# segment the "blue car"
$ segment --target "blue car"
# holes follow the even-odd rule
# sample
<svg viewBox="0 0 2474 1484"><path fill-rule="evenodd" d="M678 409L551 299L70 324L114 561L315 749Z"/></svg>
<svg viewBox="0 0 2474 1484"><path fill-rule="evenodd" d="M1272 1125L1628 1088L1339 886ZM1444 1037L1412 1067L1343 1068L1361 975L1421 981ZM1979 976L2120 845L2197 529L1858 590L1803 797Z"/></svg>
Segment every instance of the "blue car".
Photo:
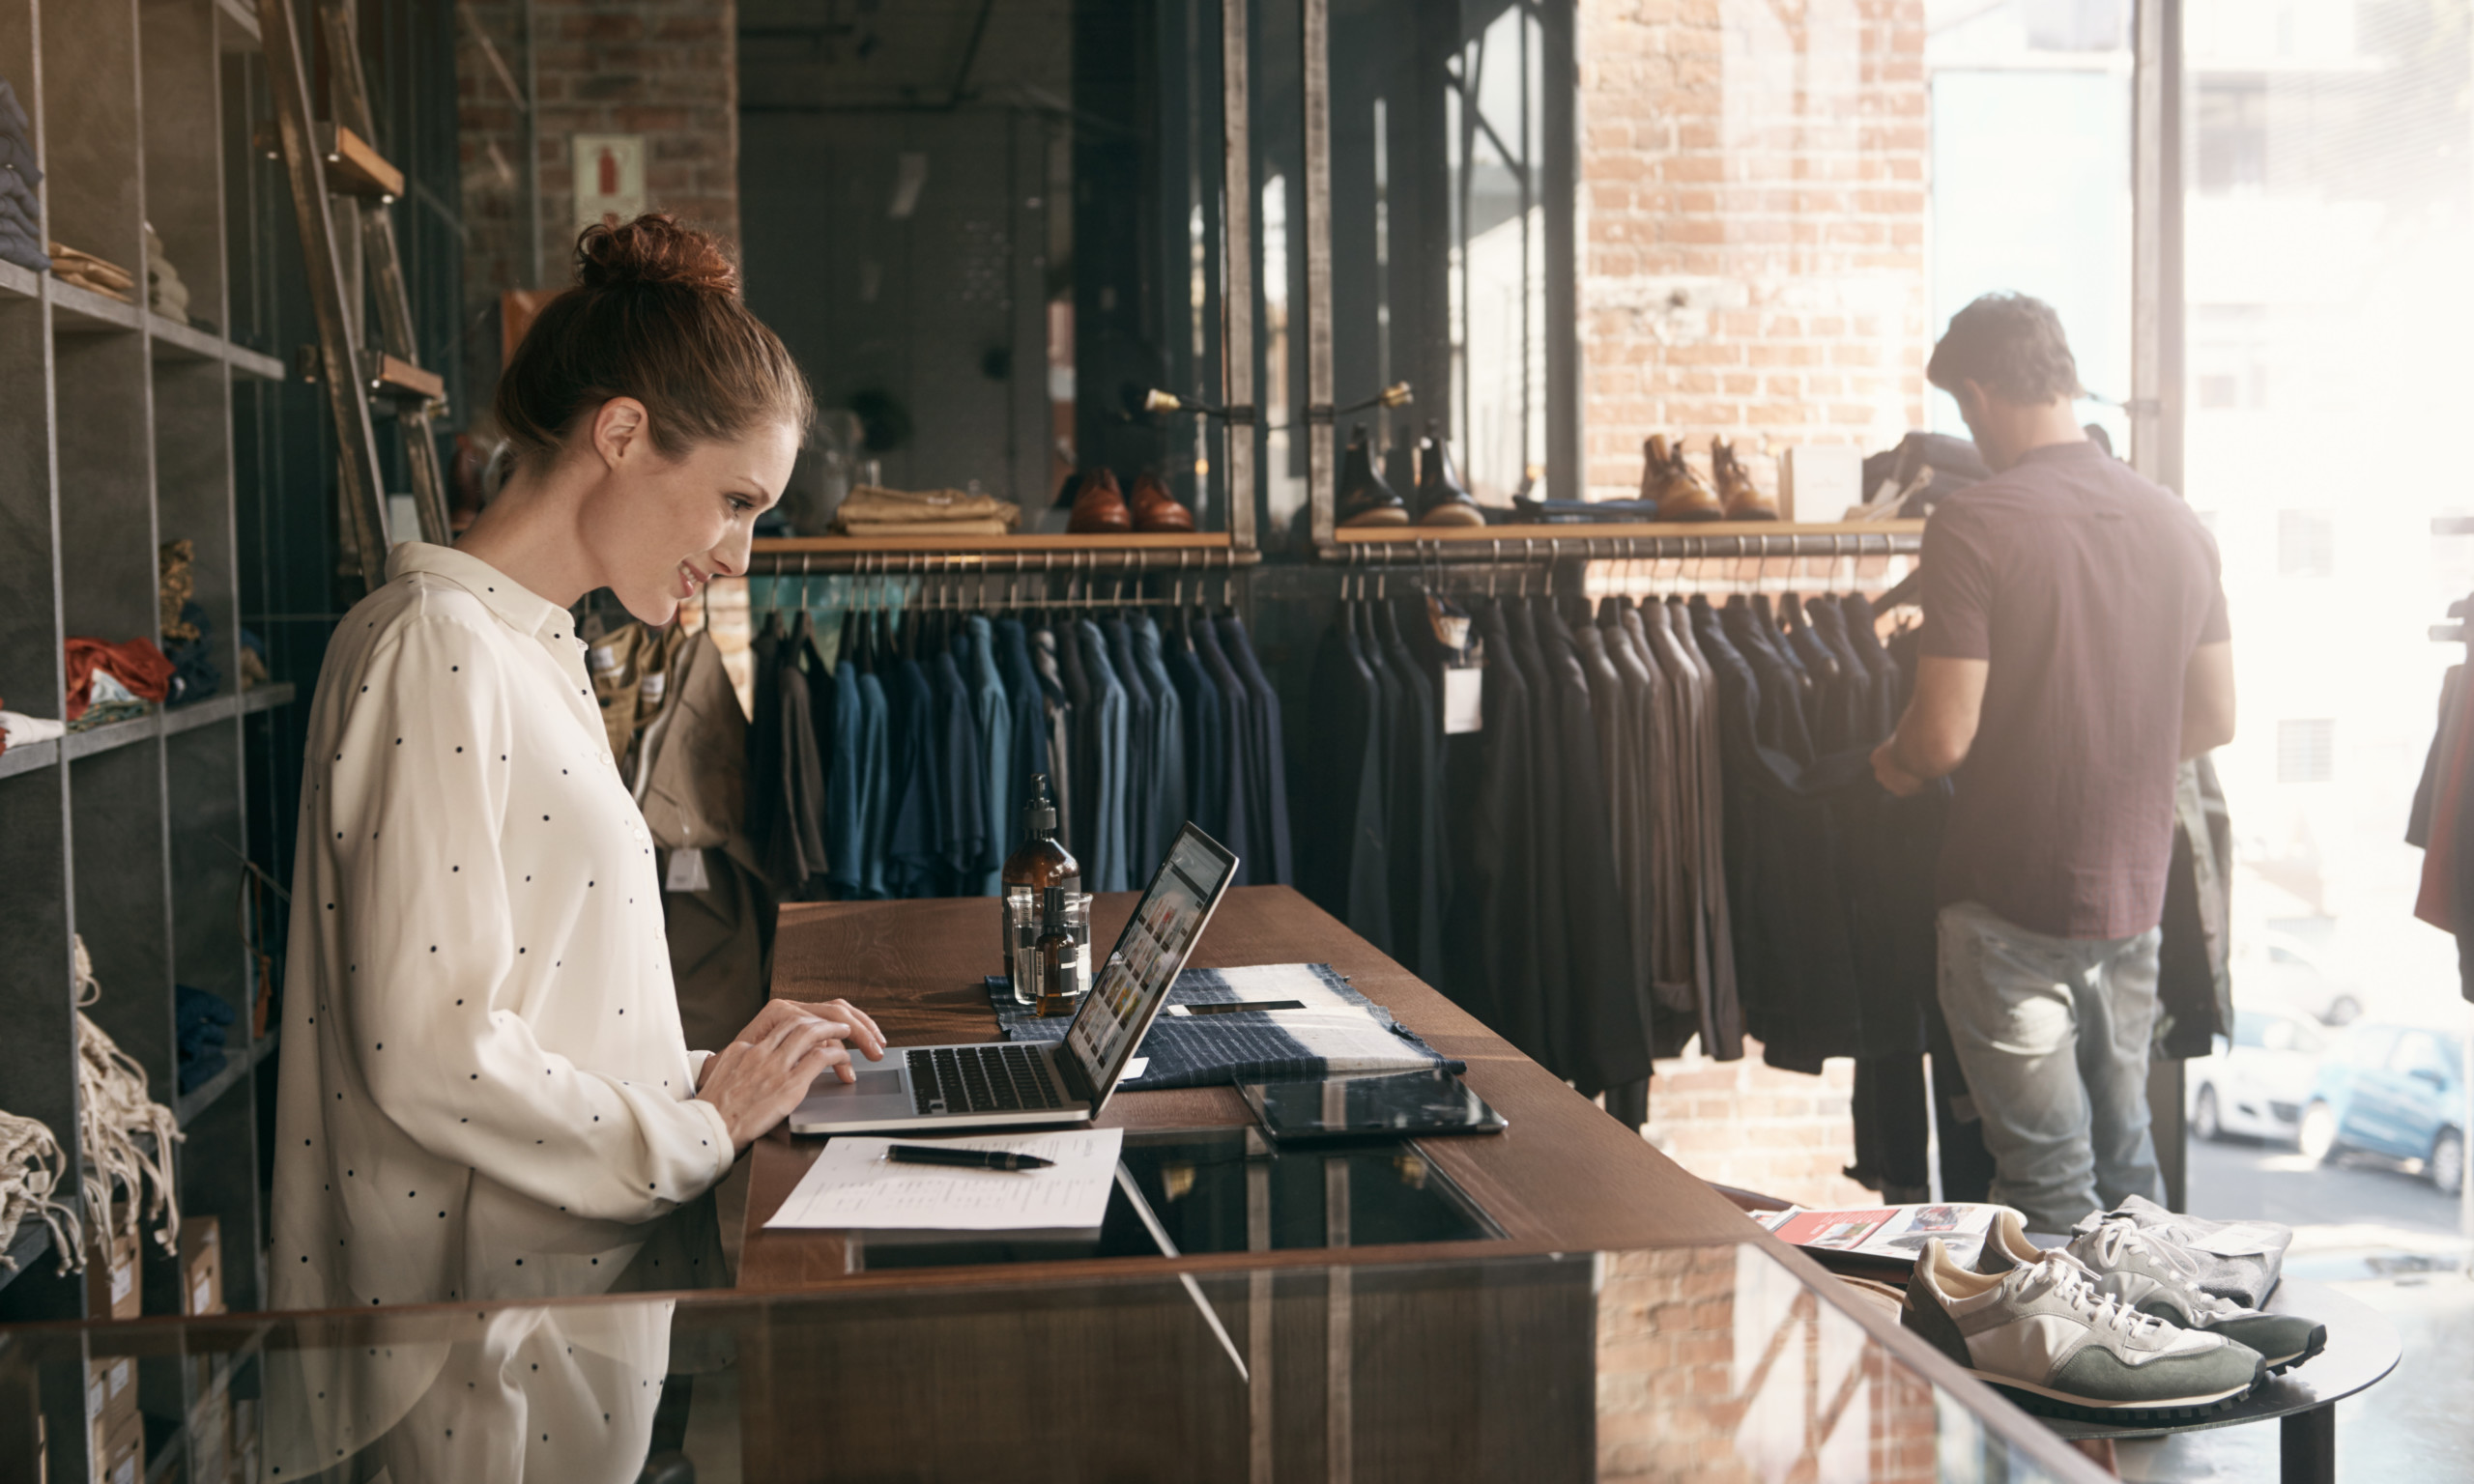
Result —
<svg viewBox="0 0 2474 1484"><path fill-rule="evenodd" d="M2298 1126L2298 1147L2303 1154L2317 1160L2346 1150L2421 1162L2425 1176L2442 1192L2453 1195L2460 1189L2465 1173L2464 1100L2465 1044L2460 1033L2403 1024L2356 1021L2341 1034L2323 1061Z"/></svg>

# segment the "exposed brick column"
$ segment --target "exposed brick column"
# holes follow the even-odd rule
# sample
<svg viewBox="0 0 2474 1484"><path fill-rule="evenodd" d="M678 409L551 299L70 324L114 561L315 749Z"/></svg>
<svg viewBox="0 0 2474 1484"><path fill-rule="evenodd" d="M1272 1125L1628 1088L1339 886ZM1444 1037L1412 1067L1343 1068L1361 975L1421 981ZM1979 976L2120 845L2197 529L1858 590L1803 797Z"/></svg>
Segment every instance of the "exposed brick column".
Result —
<svg viewBox="0 0 2474 1484"><path fill-rule="evenodd" d="M1923 0L1581 0L1581 232L1587 478L1591 498L1628 498L1638 491L1643 438L1654 432L1683 435L1697 453L1713 434L1740 441L1764 487L1773 487L1775 456L1794 442L1852 442L1878 449L1921 421L1925 352L1928 112ZM1836 519L1836 510L1798 512L1804 519Z"/></svg>
<svg viewBox="0 0 2474 1484"><path fill-rule="evenodd" d="M571 135L578 133L637 133L647 138L647 205L735 240L738 226L735 0L535 0L541 232L545 261L536 271L544 287L561 286L574 231ZM474 34L475 27L489 38L519 85L522 79L523 8L512 0L469 0L458 35L459 125L467 243L465 262L467 325L473 347L475 395L485 394L497 372L495 305L500 292L536 281L528 258L530 236L525 216L524 119Z"/></svg>

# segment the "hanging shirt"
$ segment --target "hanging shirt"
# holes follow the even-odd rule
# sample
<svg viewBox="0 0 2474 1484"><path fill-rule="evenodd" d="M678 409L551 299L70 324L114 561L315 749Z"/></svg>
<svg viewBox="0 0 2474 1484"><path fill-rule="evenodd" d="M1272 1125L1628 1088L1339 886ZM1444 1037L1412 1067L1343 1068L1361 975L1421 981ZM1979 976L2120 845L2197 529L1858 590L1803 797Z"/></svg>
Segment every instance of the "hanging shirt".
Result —
<svg viewBox="0 0 2474 1484"><path fill-rule="evenodd" d="M596 1294L608 1289L663 1217L721 1181L734 1155L722 1115L691 1095L704 1058L685 1046L674 993L650 835L618 774L568 614L479 560L446 548L405 542L389 553L389 582L347 614L328 648L309 723L295 871L269 1258L276 1308L328 1308Z"/></svg>

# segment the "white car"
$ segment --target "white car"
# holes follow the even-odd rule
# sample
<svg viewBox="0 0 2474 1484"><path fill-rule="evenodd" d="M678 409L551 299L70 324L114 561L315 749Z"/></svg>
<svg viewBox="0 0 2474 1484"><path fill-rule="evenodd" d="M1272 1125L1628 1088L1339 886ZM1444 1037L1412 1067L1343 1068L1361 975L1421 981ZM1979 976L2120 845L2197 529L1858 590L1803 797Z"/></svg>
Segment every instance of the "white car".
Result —
<svg viewBox="0 0 2474 1484"><path fill-rule="evenodd" d="M2237 1008L2230 1047L2185 1064L2188 1128L2201 1139L2214 1140L2231 1134L2293 1144L2304 1106L2309 1102L2322 1055L2329 1045L2329 1034L2311 1015L2283 1008Z"/></svg>
<svg viewBox="0 0 2474 1484"><path fill-rule="evenodd" d="M2342 1027L2361 1015L2365 1007L2363 995L2353 984L2327 969L2298 944L2282 934L2271 933L2248 951L2238 949L2231 975L2246 999L2300 1009L2325 1025Z"/></svg>

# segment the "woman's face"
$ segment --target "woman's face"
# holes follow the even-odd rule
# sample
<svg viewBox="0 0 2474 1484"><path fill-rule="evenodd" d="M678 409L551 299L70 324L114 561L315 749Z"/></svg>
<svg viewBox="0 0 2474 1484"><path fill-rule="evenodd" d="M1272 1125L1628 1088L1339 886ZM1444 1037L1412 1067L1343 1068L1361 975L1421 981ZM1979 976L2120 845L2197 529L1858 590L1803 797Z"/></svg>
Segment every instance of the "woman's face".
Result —
<svg viewBox="0 0 2474 1484"><path fill-rule="evenodd" d="M595 420L594 444L606 470L584 526L584 537L599 575L632 615L653 627L672 622L681 603L717 577L736 577L747 572L754 521L777 500L791 472L799 439L787 423L762 428L735 442L702 442L676 460L663 455L644 433L644 409L630 398L608 403Z"/></svg>

